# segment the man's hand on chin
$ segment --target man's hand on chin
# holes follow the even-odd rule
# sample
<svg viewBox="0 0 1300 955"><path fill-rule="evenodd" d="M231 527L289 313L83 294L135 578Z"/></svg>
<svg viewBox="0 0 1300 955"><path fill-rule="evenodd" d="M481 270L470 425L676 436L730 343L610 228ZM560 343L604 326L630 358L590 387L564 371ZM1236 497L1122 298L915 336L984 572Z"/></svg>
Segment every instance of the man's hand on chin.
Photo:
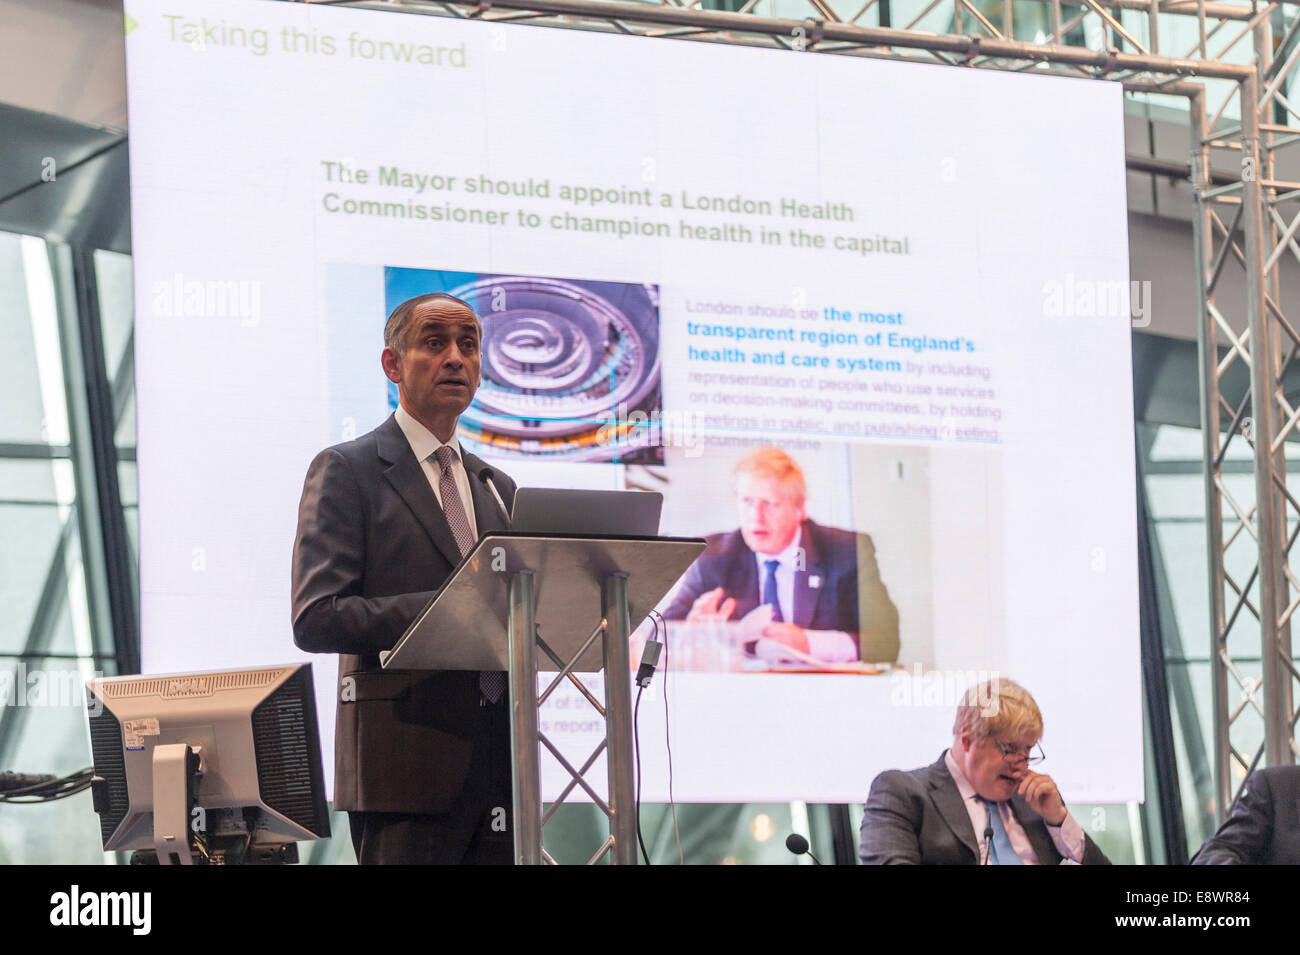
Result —
<svg viewBox="0 0 1300 955"><path fill-rule="evenodd" d="M723 588L718 587L701 595L695 600L689 613L686 618L686 622L693 624L728 620L734 610L736 603L734 598L726 597Z"/></svg>
<svg viewBox="0 0 1300 955"><path fill-rule="evenodd" d="M810 653L809 643L804 629L794 624L786 622L772 622L767 625L763 631L763 636L806 654Z"/></svg>
<svg viewBox="0 0 1300 955"><path fill-rule="evenodd" d="M1028 805L1050 825L1059 826L1065 821L1067 811L1055 782L1048 776L1026 770L1020 781L1018 789Z"/></svg>

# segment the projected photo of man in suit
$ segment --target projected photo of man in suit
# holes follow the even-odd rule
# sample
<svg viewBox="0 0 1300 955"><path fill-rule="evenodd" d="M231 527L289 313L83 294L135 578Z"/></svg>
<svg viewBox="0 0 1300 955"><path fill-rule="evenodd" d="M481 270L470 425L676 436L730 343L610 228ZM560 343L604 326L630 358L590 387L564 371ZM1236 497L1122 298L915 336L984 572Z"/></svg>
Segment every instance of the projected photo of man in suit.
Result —
<svg viewBox="0 0 1300 955"><path fill-rule="evenodd" d="M736 530L708 535L708 547L691 568L663 617L692 624L740 620L761 606L770 607L771 617L760 636L791 651L773 656L798 662L894 662L899 648L899 615L881 579L871 538L867 534L821 525L806 516L807 491L803 471L790 456L775 447L761 448L738 461L734 469L736 503L740 525Z"/></svg>

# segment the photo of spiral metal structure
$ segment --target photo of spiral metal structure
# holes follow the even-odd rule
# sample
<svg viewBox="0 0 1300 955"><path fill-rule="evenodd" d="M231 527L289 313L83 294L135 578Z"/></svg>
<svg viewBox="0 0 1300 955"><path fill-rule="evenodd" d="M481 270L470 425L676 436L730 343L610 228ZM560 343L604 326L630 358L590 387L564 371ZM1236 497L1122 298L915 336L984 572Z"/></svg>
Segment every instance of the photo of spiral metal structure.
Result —
<svg viewBox="0 0 1300 955"><path fill-rule="evenodd" d="M582 462L663 463L663 449L637 421L658 419L660 410L660 376L658 291L654 286L587 282L513 275L484 275L451 291L474 306L484 325L482 383L474 402L461 418L461 436L476 453Z"/></svg>

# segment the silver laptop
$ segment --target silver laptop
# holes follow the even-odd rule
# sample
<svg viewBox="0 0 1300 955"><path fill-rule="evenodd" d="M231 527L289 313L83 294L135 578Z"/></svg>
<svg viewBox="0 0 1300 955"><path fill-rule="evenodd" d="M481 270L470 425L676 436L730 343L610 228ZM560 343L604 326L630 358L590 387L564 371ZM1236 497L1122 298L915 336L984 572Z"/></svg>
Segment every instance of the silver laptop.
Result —
<svg viewBox="0 0 1300 955"><path fill-rule="evenodd" d="M523 487L516 490L511 517L512 531L561 535L572 534L607 536L657 536L663 501L663 495L657 492L556 489Z"/></svg>

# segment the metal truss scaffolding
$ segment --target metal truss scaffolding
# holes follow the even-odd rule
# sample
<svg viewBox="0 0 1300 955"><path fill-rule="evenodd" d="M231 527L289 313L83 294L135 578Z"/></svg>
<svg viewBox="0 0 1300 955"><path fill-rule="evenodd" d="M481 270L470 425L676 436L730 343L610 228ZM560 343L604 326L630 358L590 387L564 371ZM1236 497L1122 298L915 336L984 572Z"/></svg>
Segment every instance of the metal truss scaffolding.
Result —
<svg viewBox="0 0 1300 955"><path fill-rule="evenodd" d="M1300 503L1286 485L1285 446L1300 421L1300 405L1283 392L1282 378L1300 351L1300 325L1288 317L1281 298L1280 263L1289 256L1300 259L1300 183L1275 179L1276 157L1300 141L1300 103L1288 100L1300 55L1300 3L1224 0L734 0L735 10L705 9L702 0L633 3L596 0L484 0L480 2L347 2L341 5L436 15L783 48L796 54L813 52L936 62L961 67L1083 76L1122 84L1130 93L1178 96L1187 104L1191 137L1189 162L1162 170L1191 178L1196 202L1194 225L1201 361L1217 811L1221 817L1250 768L1296 761L1294 684L1300 679L1291 650L1290 619L1300 603L1300 584L1288 563L1290 550L1300 529ZM1252 446L1254 493L1225 481L1221 464L1234 441ZM1235 403L1220 392L1221 377L1239 361L1250 369L1250 391ZM1223 275L1228 268L1243 270L1245 294L1225 292ZM781 12L781 17L757 15L760 9Z"/></svg>

